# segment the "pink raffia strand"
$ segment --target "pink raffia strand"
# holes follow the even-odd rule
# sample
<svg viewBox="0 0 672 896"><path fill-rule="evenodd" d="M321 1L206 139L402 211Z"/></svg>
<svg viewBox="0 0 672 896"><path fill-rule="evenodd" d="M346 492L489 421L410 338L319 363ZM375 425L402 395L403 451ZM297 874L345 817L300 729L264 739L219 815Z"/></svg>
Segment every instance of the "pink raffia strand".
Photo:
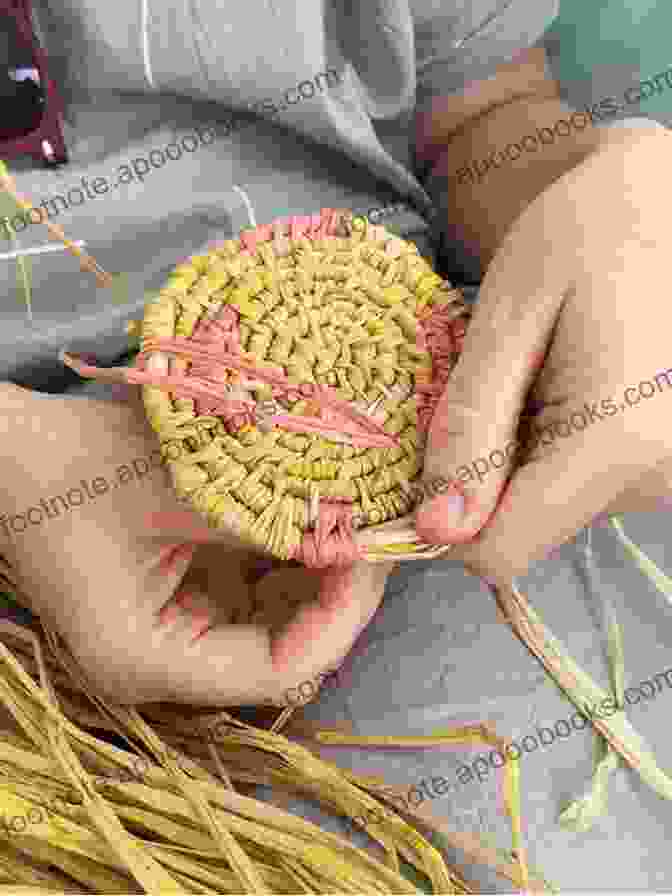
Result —
<svg viewBox="0 0 672 896"><path fill-rule="evenodd" d="M333 435L343 434L350 436L348 440L355 448L366 448L370 447L389 448L391 443L388 438L379 436L369 433L362 433L360 428L355 424L342 418L331 421L319 418L296 415L279 414L270 417L269 422L290 431L300 433L311 432L329 438Z"/></svg>
<svg viewBox="0 0 672 896"><path fill-rule="evenodd" d="M322 223L322 217L320 213L316 215L312 215L310 221L310 228L311 236L314 240L317 236L320 231Z"/></svg>
<svg viewBox="0 0 672 896"><path fill-rule="evenodd" d="M314 530L304 533L301 543L295 550L294 558L310 568L349 567L364 557L364 552L354 543L352 501L346 499L324 498L319 501L318 518Z"/></svg>
<svg viewBox="0 0 672 896"><path fill-rule="evenodd" d="M341 217L335 209L327 209L323 217L322 223L318 231L317 238L332 238L336 236L336 232L339 226L340 218Z"/></svg>
<svg viewBox="0 0 672 896"><path fill-rule="evenodd" d="M309 228L310 220L309 216L292 216L290 219L290 239L296 240L307 235L306 232Z"/></svg>
<svg viewBox="0 0 672 896"><path fill-rule="evenodd" d="M454 312L450 307L438 306L426 317L418 322L418 347L429 352L432 358L432 382L428 384L418 383L415 388L417 403L418 429L424 432L428 431L437 406L449 380L457 354L461 353L466 326L465 321L454 317Z"/></svg>
<svg viewBox="0 0 672 896"><path fill-rule="evenodd" d="M237 354L241 352L239 325L239 315L236 309L229 306L225 306L216 313L215 318L201 319L194 329L192 338L211 345L215 348ZM255 404L243 391L243 395L227 395L224 402L201 399L195 402L196 413L200 415L220 415L228 434L234 434L244 426L255 424ZM198 359L193 361L189 370L185 375L190 378L198 378L208 381L228 383L230 368L213 360Z"/></svg>
<svg viewBox="0 0 672 896"><path fill-rule="evenodd" d="M222 394L222 376L224 367L247 373L257 380L272 385L280 393L295 401L298 397L310 398L342 419L337 424L327 420L296 415L278 418L295 431L322 431L327 437L331 433L342 433L357 441L360 447L397 447L398 438L386 432L382 426L338 397L330 387L310 383L298 385L289 382L282 372L275 373L269 368L260 368L236 354L225 352L218 346L214 347L203 339L186 339L177 337L173 339L149 340L144 349L136 358L136 367L107 369L81 363L76 359L70 364L83 376L117 382L121 380L138 385L152 385L163 388L179 397L193 399L210 414L221 415L232 423L234 414L244 414L238 419L253 423L255 402L236 401ZM151 354L158 351L175 354L188 359L202 371L201 376L172 373L165 375L147 372L145 367ZM219 366L214 372L212 362Z"/></svg>
<svg viewBox="0 0 672 896"><path fill-rule="evenodd" d="M216 400L221 398L221 386L211 382L181 375L163 375L147 373L144 368L150 355L155 351L178 355L191 360L211 360L249 375L254 379L276 387L291 398L295 396L312 399L320 405L338 412L357 427L358 438L379 437L373 447L395 447L399 444L398 439L385 431L383 427L339 398L331 387L308 383L298 385L290 382L284 374L281 367L275 368L278 372L269 367L262 368L238 355L224 351L200 340L176 337L172 339L149 340L136 360L138 368L125 368L128 381L137 384L146 384L164 387L181 397L198 398L199 394Z"/></svg>
<svg viewBox="0 0 672 896"><path fill-rule="evenodd" d="M204 319L199 321L194 329L192 338L234 354L240 354L239 318L237 313L233 308L227 307L219 311L216 318ZM189 372L192 376L228 382L228 368L223 364L218 364L216 360L208 360L198 359L193 361Z"/></svg>
<svg viewBox="0 0 672 896"><path fill-rule="evenodd" d="M323 209L320 214L319 219L319 224L314 233L314 239L324 239L331 235L330 232L330 226L333 209Z"/></svg>

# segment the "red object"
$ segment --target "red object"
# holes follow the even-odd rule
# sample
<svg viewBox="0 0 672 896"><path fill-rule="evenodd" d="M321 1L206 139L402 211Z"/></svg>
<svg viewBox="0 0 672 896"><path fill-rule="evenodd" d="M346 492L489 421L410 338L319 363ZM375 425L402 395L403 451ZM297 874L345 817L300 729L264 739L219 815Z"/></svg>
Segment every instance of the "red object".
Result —
<svg viewBox="0 0 672 896"><path fill-rule="evenodd" d="M20 49L24 49L32 58L32 65L39 74L41 88L45 98L41 116L36 122L36 127L27 133L19 134L13 132L0 120L0 158L6 159L26 155L50 165L64 164L69 160L62 129L64 106L54 84L49 77L46 53L39 44L33 28L31 0L0 0L0 20L6 17L13 21Z"/></svg>

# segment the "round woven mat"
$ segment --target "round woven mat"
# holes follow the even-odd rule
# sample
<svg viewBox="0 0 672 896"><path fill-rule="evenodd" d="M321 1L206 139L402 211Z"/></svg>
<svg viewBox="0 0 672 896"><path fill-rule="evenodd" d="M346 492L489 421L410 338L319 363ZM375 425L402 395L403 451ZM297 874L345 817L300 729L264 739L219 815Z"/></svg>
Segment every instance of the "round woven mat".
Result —
<svg viewBox="0 0 672 896"><path fill-rule="evenodd" d="M171 470L176 491L215 526L233 529L244 539L282 559L296 559L313 567L352 562L353 557L380 560L435 556L446 548L425 545L415 534L411 514L419 492L413 485L421 473L426 430L435 406L459 354L469 312L461 294L433 271L414 245L344 210L323 209L319 215L285 219L249 231L177 266L156 300L148 303L140 330L142 351L137 362L158 384L143 386L145 408Z"/></svg>

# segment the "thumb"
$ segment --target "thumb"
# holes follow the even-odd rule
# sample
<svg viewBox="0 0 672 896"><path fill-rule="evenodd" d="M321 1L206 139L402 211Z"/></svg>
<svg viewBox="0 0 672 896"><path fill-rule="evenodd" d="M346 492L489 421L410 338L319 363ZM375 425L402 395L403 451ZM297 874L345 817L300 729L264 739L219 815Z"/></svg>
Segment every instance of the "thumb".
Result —
<svg viewBox="0 0 672 896"><path fill-rule="evenodd" d="M421 537L432 544L461 543L474 537L492 513L517 457L518 449L516 434L526 395L544 358L562 296L559 276L556 289L549 288L549 273L539 269L520 275L526 266L519 264L517 253L508 251L493 261L483 282L478 303L466 334L463 351L438 404L429 428L421 490L422 502L416 514L416 528Z"/></svg>
<svg viewBox="0 0 672 896"><path fill-rule="evenodd" d="M658 395L655 401L637 407L637 417L623 413L629 407L624 402L619 410L619 392L627 402L628 387L614 382L609 398L599 399L597 395L587 395L581 408L545 409L544 431L557 433L557 439L528 462L517 468L495 513L483 528L477 540L456 548L457 556L470 571L495 583L508 582L527 573L531 564L572 537L605 509L609 512L638 509L633 500L644 486L651 490L662 484L669 451L667 428L672 402L672 391ZM573 422L581 417L586 426ZM640 384L647 382L641 373Z"/></svg>

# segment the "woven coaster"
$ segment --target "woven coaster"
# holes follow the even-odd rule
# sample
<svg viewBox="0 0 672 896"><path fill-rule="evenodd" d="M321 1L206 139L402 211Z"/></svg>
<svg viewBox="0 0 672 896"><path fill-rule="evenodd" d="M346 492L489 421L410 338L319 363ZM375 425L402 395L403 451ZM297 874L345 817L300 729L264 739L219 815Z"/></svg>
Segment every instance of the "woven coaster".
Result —
<svg viewBox="0 0 672 896"><path fill-rule="evenodd" d="M178 495L208 519L209 525L235 531L244 539L282 559L295 559L313 568L347 564L358 558L374 561L432 557L448 547L426 545L415 533L412 511L417 498L427 426L461 350L470 311L460 292L436 274L414 245L345 210L324 209L317 215L284 219L249 230L178 266L156 298L147 304L139 331L142 349L125 381L142 383L146 414L159 439Z"/></svg>

